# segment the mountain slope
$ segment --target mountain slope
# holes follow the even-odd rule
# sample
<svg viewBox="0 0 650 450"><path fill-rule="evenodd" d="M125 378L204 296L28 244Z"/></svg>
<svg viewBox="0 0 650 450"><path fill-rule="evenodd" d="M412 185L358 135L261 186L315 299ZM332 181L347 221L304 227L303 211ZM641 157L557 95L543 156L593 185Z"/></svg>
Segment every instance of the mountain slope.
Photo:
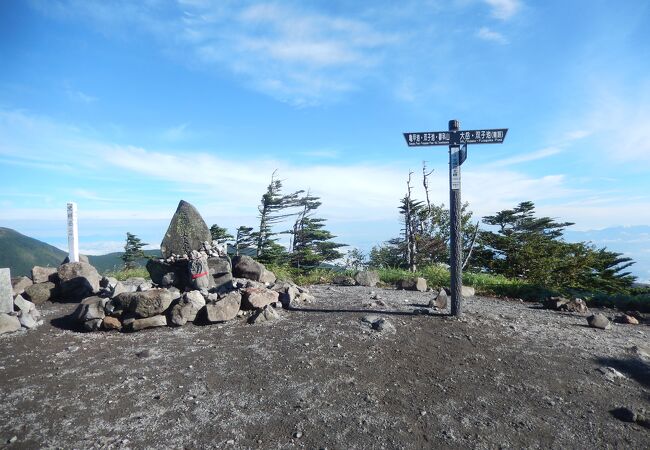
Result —
<svg viewBox="0 0 650 450"><path fill-rule="evenodd" d="M12 277L24 275L31 276L31 270L34 265L56 267L66 258L67 253L53 246L33 238L24 235L12 229L0 227L0 267L6 267L10 268Z"/></svg>

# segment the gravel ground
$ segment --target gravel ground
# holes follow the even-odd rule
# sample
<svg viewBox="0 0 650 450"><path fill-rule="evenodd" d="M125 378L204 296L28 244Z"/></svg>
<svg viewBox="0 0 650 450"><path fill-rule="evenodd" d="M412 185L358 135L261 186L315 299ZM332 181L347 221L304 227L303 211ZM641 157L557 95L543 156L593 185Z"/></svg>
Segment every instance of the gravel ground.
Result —
<svg viewBox="0 0 650 450"><path fill-rule="evenodd" d="M0 448L219 448L320 449L420 448L595 448L650 449L650 429L615 418L611 411L618 407L650 410L649 326L617 325L606 331L588 328L584 316L547 311L531 304L480 297L465 300L465 316L458 320L437 312L419 314L433 294L359 287L312 286L316 301L294 310L282 311L279 320L250 326L240 319L220 325L154 329L130 334L115 332L80 333L70 329L66 316L76 307L71 304L45 304L42 309L46 324L35 330L0 336ZM382 331L376 331L360 319L371 313L387 321ZM368 306L373 291L380 296L385 306Z"/></svg>

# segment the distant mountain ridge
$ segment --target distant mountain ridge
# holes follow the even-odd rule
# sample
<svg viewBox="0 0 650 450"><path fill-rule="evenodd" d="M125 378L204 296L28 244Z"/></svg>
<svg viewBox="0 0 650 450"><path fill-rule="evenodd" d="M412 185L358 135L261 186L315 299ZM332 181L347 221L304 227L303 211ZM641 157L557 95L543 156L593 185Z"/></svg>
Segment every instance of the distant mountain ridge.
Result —
<svg viewBox="0 0 650 450"><path fill-rule="evenodd" d="M0 227L0 268L9 267L12 277L21 276L31 276L31 269L35 266L58 267L68 255L65 251L39 240L29 237L9 228ZM88 255L90 263L101 273L121 268L123 263L121 259L123 252L116 252L103 255ZM160 250L144 250L145 255L152 257L160 257ZM136 262L142 266L146 265L146 259L142 259Z"/></svg>
<svg viewBox="0 0 650 450"><path fill-rule="evenodd" d="M67 253L51 245L30 237L24 235L12 229L8 228L0 227L0 267L6 267L10 268L11 276L31 276L31 270L33 266L45 266L56 267L66 258Z"/></svg>

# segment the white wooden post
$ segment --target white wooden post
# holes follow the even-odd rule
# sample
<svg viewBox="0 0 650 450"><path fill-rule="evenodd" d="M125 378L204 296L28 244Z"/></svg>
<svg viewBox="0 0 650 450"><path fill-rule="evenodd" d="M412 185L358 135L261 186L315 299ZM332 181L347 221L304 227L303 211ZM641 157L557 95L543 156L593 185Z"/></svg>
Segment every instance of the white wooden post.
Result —
<svg viewBox="0 0 650 450"><path fill-rule="evenodd" d="M78 230L77 207L76 203L72 202L67 203L67 215L68 219L67 223L68 229L68 236L69 258L69 262L79 262Z"/></svg>

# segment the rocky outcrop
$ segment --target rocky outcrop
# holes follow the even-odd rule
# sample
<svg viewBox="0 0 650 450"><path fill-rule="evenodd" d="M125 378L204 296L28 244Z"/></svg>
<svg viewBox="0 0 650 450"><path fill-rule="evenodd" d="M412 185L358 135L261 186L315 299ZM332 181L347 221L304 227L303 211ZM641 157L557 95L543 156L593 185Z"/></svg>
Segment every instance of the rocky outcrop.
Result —
<svg viewBox="0 0 650 450"><path fill-rule="evenodd" d="M174 255L184 255L189 256L192 250L201 250L204 242L212 243L211 235L208 227L196 208L188 202L181 200L166 232L161 245L161 253L164 258L168 258Z"/></svg>

